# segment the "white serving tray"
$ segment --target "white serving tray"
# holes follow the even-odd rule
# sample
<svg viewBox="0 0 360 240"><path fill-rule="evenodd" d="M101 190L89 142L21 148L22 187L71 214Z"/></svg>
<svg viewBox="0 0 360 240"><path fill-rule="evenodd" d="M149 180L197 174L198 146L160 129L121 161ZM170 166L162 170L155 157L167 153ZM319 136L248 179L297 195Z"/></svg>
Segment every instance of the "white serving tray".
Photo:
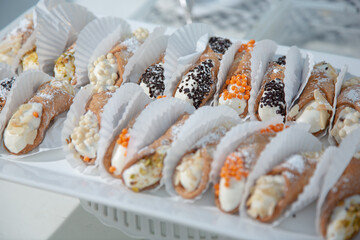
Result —
<svg viewBox="0 0 360 240"><path fill-rule="evenodd" d="M110 209L117 209L118 213L124 211L151 219L158 219L175 224L189 226L194 229L198 229L208 232L234 238L249 239L297 239L301 240L322 239L316 234L315 225L315 207L314 203L294 216L286 220L279 227L274 228L269 225L242 219L237 216L228 215L220 212L215 206L212 191L208 190L201 200L191 204L176 202L170 199L162 188L157 194L146 193L135 193L120 186L111 186L98 177L81 175L72 169L67 163L60 149L41 153L36 155L18 160L0 159L0 178L18 183L35 187L75 197L83 200L83 205L95 203ZM331 63L335 68L340 69L344 64L348 65L350 74L360 76L360 60L351 58L316 52L311 52L316 62L325 60ZM142 26L151 29L155 26L149 24L129 21L133 27ZM289 47L280 46L276 54L285 54ZM105 217L109 215L102 212L103 223L107 223ZM0 36L7 32L7 27L0 32ZM98 210L95 206L93 213L97 215Z"/></svg>

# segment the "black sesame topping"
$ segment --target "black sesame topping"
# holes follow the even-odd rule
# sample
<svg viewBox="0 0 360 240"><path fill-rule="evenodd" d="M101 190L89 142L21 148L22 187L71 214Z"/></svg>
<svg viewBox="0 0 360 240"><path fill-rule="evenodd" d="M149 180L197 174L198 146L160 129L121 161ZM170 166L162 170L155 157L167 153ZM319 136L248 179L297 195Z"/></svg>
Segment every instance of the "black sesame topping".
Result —
<svg viewBox="0 0 360 240"><path fill-rule="evenodd" d="M213 60L209 59L202 62L193 69L188 72L183 78L179 86L179 91L180 93L184 92L188 98L193 100L193 104L195 108L198 108L202 102L202 101L210 91L211 87L214 82L212 78L211 70L214 66ZM185 84L191 85L189 86Z"/></svg>
<svg viewBox="0 0 360 240"><path fill-rule="evenodd" d="M285 116L286 112L285 106L285 102L284 83L279 79L275 79L265 84L264 91L264 96L261 97L260 102L260 108L264 107L265 106L274 107L278 107L278 109L275 113L282 115L280 116Z"/></svg>
<svg viewBox="0 0 360 240"><path fill-rule="evenodd" d="M164 81L164 70L162 62L157 64L154 64L148 67L142 75L140 79L140 84L141 82L143 83L149 88L149 92L150 98L155 98L163 94L165 88Z"/></svg>
<svg viewBox="0 0 360 240"><path fill-rule="evenodd" d="M281 56L283 57L279 57L277 61L275 63L279 64L280 65L286 65L286 56Z"/></svg>
<svg viewBox="0 0 360 240"><path fill-rule="evenodd" d="M228 48L232 45L232 42L228 39L220 37L211 37L209 40L209 44L211 48L214 52L224 54Z"/></svg>
<svg viewBox="0 0 360 240"><path fill-rule="evenodd" d="M1 89L7 89L5 90L10 91L13 83L14 83L14 82L16 78L14 77L10 77L12 78L7 78L5 79L0 83Z"/></svg>

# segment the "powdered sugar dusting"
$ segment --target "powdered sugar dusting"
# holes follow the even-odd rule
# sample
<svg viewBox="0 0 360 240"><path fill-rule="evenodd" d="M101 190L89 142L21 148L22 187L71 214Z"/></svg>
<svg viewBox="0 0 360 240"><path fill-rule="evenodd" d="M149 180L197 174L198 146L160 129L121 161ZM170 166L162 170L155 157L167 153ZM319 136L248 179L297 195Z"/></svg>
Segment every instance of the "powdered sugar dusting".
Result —
<svg viewBox="0 0 360 240"><path fill-rule="evenodd" d="M358 89L352 89L345 94L345 98L349 101L355 103L360 101L360 91L359 93Z"/></svg>
<svg viewBox="0 0 360 240"><path fill-rule="evenodd" d="M305 161L306 161L303 156L299 155L294 155L287 159L282 165L284 167L297 172L300 173L302 173L305 169Z"/></svg>
<svg viewBox="0 0 360 240"><path fill-rule="evenodd" d="M138 48L141 44L137 38L136 37L132 37L128 39L121 43L121 45L123 45L127 47L126 51L130 53L134 53Z"/></svg>
<svg viewBox="0 0 360 240"><path fill-rule="evenodd" d="M200 139L195 145L197 147L201 147L201 148L206 146L206 145L215 143L220 140L221 137L224 136L227 131L227 130L224 126L220 126L211 132Z"/></svg>

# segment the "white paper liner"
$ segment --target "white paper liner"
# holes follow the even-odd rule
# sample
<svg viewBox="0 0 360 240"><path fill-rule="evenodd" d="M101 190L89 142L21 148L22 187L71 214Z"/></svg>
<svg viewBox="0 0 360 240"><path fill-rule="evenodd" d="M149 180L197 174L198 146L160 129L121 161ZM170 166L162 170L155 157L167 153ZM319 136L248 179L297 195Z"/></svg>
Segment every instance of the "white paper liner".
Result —
<svg viewBox="0 0 360 240"><path fill-rule="evenodd" d="M164 35L166 28L164 27L156 27L149 35L142 45L140 45L138 49L134 52L133 56L129 59L125 67L125 69L123 75L124 82L128 82L128 77L137 62L141 61L142 55L142 54L145 50L146 49L152 46L152 42L156 39Z"/></svg>
<svg viewBox="0 0 360 240"><path fill-rule="evenodd" d="M293 125L292 127L285 129L277 134L276 137L272 138L265 148L261 153L254 167L250 173L247 179L239 210L242 217L248 217L246 211L246 201L248 196L250 192L250 188L255 185L255 181L261 176L265 175L269 171L278 164L284 161L289 156L303 152L312 152L321 151L322 145L320 141L315 137L304 129L296 127L298 125Z"/></svg>
<svg viewBox="0 0 360 240"><path fill-rule="evenodd" d="M273 57L277 48L277 44L271 40L263 40L256 43L251 55L251 83L250 98L248 102L248 113L251 120L256 120L254 112L254 107L257 96L260 89L263 77L266 71L268 63Z"/></svg>
<svg viewBox="0 0 360 240"><path fill-rule="evenodd" d="M124 112L121 119L120 119L115 127L112 127L112 123L107 121L103 123L103 127L102 125L103 130L100 137L102 145L101 159L98 163L99 167L99 173L101 177L105 179L108 183L113 184L118 186L123 184L120 178L115 178L108 173L107 169L105 169L103 162L103 157L105 154L108 147L111 143L120 133L122 129L126 128L128 124L133 118L137 117L140 112L144 110L145 106L151 102L151 99L142 91L137 92L133 97L128 103L125 108ZM128 83L124 85L132 84L133 83ZM129 131L130 135L132 133Z"/></svg>
<svg viewBox="0 0 360 240"><path fill-rule="evenodd" d="M138 151L154 142L157 139L163 135L175 122L181 115L185 113L191 114L196 110L193 106L186 102L182 100L170 97L167 97L156 100L151 103L144 109L136 120L132 129L130 133L130 138L128 146L127 153L126 161L130 161Z"/></svg>
<svg viewBox="0 0 360 240"><path fill-rule="evenodd" d="M9 78L15 76L14 70L11 67L11 66L5 63L0 63L0 80L7 78Z"/></svg>
<svg viewBox="0 0 360 240"><path fill-rule="evenodd" d="M285 219L304 208L314 201L319 195L325 174L326 174L327 170L330 165L331 157L336 148L332 146L329 146L320 158L319 162L317 163L316 168L313 174L308 183L304 188L302 193L298 197L296 201L292 203L282 216L280 218L273 222L273 226L277 226Z"/></svg>
<svg viewBox="0 0 360 240"><path fill-rule="evenodd" d="M239 124L226 133L226 135L222 138L215 151L213 156L213 161L211 166L210 179L213 184L217 183L219 180L219 175L221 167L223 166L227 156L234 151L243 140L255 132L259 131L262 129L267 127L272 124L282 123L282 118L278 117L267 121L258 122L258 121L247 122Z"/></svg>
<svg viewBox="0 0 360 240"><path fill-rule="evenodd" d="M26 71L17 78L13 86L9 96L7 100L8 104L6 104L3 110L0 114L1 127L0 131L3 133L6 125L13 114L18 108L22 104L28 101L34 94L37 90L40 85L52 79L50 76L42 72L36 71ZM1 143L0 153L0 157L4 157L8 159L19 159L42 152L53 149L60 148L61 146L60 135L62 124L65 118L65 114L61 114L54 119L49 129L47 129L43 142L36 148L28 154L18 155L12 155L5 150Z"/></svg>
<svg viewBox="0 0 360 240"><path fill-rule="evenodd" d="M127 34L131 34L130 25L124 20L120 18L112 17L106 17L102 18L96 19L86 25L82 30L78 36L77 43L75 47L75 61L77 81L77 86L83 85L89 82L88 75L88 70L89 60L91 57L95 48L97 47L101 40L107 37L107 36L115 31L120 35L122 31Z"/></svg>
<svg viewBox="0 0 360 240"><path fill-rule="evenodd" d="M161 55L161 54L165 54L165 52L167 45L169 37L168 35L162 35L149 41L149 45L144 49L143 50L141 55L138 60L135 64L131 72L127 78L127 81L135 83L138 83L141 76L149 66L150 66L158 61Z"/></svg>
<svg viewBox="0 0 360 240"><path fill-rule="evenodd" d="M338 97L340 93L344 80L346 74L348 69L348 65L344 65L339 74L337 80L335 87L335 96L333 102L332 110L332 114L330 120L328 131L328 142L332 145L336 145L336 141L330 133L333 126L333 124L336 112L337 100Z"/></svg>
<svg viewBox="0 0 360 240"><path fill-rule="evenodd" d="M360 133L360 129L357 129L347 136L341 143L339 147L334 149L330 155L331 161L323 182L317 203L316 210L316 228L320 234L320 220L321 208L325 200L328 193L341 176L344 171L350 162L355 153L359 151L360 137L359 139Z"/></svg>
<svg viewBox="0 0 360 240"><path fill-rule="evenodd" d="M301 95L311 75L311 73L315 64L314 60L314 56L310 53L307 53L304 63L304 67L303 67L301 83L300 87L295 98L294 98L290 108L289 109L290 111L294 104L296 101Z"/></svg>
<svg viewBox="0 0 360 240"><path fill-rule="evenodd" d="M72 133L74 129L78 124L81 116L85 114L85 107L87 103L93 95L93 86L88 85L82 88L81 88L79 92L77 93L69 110L61 133L61 140L63 145L63 149L65 153L65 157L70 166L74 168L80 172L82 172L90 174L94 172L97 166L88 166L81 160L74 157L74 151L70 150L66 141Z"/></svg>
<svg viewBox="0 0 360 240"><path fill-rule="evenodd" d="M225 84L227 75L230 68L234 60L235 55L240 47L242 43L241 41L236 41L230 46L223 56L221 62L219 69L217 78L216 91L213 98L212 105L214 106L218 106L219 96L221 93L222 86Z"/></svg>
<svg viewBox="0 0 360 240"><path fill-rule="evenodd" d="M292 46L288 51L286 55L286 62L284 76L284 86L285 98L286 108L288 112L290 107L290 106L300 86L301 80L301 72L303 68L303 62L301 58L301 54L299 50L296 46Z"/></svg>
<svg viewBox="0 0 360 240"><path fill-rule="evenodd" d="M175 140L172 144L170 149L164 161L163 177L162 181L165 185L166 190L170 195L175 197L175 199L182 199L177 194L174 189L172 184L173 180L173 174L176 166L181 157L201 138L204 136L214 128L223 124L226 122L232 122L235 124L241 122L236 111L227 106L221 106L215 107L205 106L200 108L191 115L180 130Z"/></svg>
<svg viewBox="0 0 360 240"><path fill-rule="evenodd" d="M70 3L66 2L60 4L52 9L51 12L54 16L63 22L69 24L70 26L70 30L69 35L67 40L66 48L76 41L78 35L83 28L90 22L96 18L95 15L86 8L83 6L79 5L75 3Z"/></svg>
<svg viewBox="0 0 360 240"><path fill-rule="evenodd" d="M37 25L36 42L38 58L40 69L52 75L53 73L54 64L57 59L69 46L75 42L79 33L84 26L96 17L84 7L78 5L73 3L62 3L55 7L47 14L37 13Z"/></svg>
<svg viewBox="0 0 360 240"><path fill-rule="evenodd" d="M50 10L57 6L57 5L65 2L65 0L40 0L36 5L36 12L40 11L41 14L48 14ZM37 12L36 14L38 14Z"/></svg>
<svg viewBox="0 0 360 240"><path fill-rule="evenodd" d="M209 38L212 34L211 29L207 24L196 23L194 24L190 24L180 28L169 37L168 45L165 56L164 72L165 82L165 91L163 95L172 96L176 86L179 81L181 76L191 65L195 63L205 49Z"/></svg>

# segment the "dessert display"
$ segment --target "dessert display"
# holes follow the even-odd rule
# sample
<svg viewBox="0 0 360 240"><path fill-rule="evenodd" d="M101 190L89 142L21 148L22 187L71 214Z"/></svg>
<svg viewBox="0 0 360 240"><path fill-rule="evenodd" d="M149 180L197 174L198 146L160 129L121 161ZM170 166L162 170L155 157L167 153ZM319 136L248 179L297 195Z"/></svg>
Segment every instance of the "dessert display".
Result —
<svg viewBox="0 0 360 240"><path fill-rule="evenodd" d="M206 48L196 63L189 69L184 73L182 78L179 82L173 94L173 96L177 98L182 99L190 103L196 108L198 108L202 106L211 98L215 91L215 87L217 82L217 74L219 69L221 57L231 45L230 40L217 37L211 37Z"/></svg>
<svg viewBox="0 0 360 240"><path fill-rule="evenodd" d="M320 187L325 171L317 171L321 163L322 152L298 151L286 157L278 157L276 163L263 168L261 174L255 171L262 163L262 155L285 127L279 118L290 122L289 126L295 126L314 135L306 133L317 140L328 133L336 142L336 146L323 142L323 149L330 148L338 149L348 136L353 135L360 127L360 77L353 77L347 80L339 87L345 74L338 74L336 69L325 61L315 64L305 59L304 66L293 59L296 54L283 56L284 49L277 51L278 59L274 59L270 53L263 53L256 48L254 39L239 46L226 38L212 36L212 32L191 36L191 27L185 33L202 44L201 50L194 49L182 59L167 58L167 45L137 68L134 63L145 56L142 51L153 46L147 43L154 39L147 29L141 27L127 33L102 35L103 40L114 35L115 41L100 54L96 51L87 54L80 67L75 59L75 51L81 52L77 40L68 42L50 63L45 61L54 71L54 78L44 74L52 80L38 85L27 85L32 96L19 104L16 97L22 94L18 81L19 76L0 79L0 118L2 122L3 149L0 154L5 161L9 155L16 160L27 155L54 150L56 145L41 149L41 143L53 143L45 137L50 129L57 133L66 128L64 123L55 124L60 114L69 111L77 112L76 117L68 113L66 121L74 125L62 140L65 150L70 150L73 158L87 167L92 167L94 178L101 178L117 187L136 192L159 189L165 183L169 201L176 200L190 202L201 200L197 207L202 208L204 203L215 212L236 215L240 218L251 218L253 224L271 224L287 216L288 211L302 196L312 181ZM321 209L321 233L325 239L350 239L357 235L360 228L360 159L355 154L349 165L327 195ZM20 65L19 71L42 70L39 44L26 51L22 48L34 31L33 15L27 15L16 28L6 35L0 43L0 61L13 66L15 59ZM223 151L222 160L216 159L216 151L221 143L226 144L228 133L236 126L245 123L250 128L242 130L245 137L239 139L230 152ZM209 121L204 115L204 120L188 121L198 111L205 108L213 109L217 103L230 112L227 117L220 111L216 112L216 117L225 119L233 114L233 122ZM303 70L305 83L296 77L289 96L285 76L287 60L297 67L290 75ZM163 105L151 112L143 113L153 105L164 99L174 99L187 105L180 112L175 104L168 108ZM169 72L168 59L177 64L179 75ZM194 132L192 140L180 138L185 125L189 137ZM109 18L97 24L109 23L110 27L124 20L113 21ZM86 74L84 78L76 71L82 67ZM190 63L184 64L189 56L196 56ZM122 89L123 98L113 97ZM137 136L141 145L131 144ZM264 62L257 56L271 56ZM16 109L6 107L10 103L15 103ZM136 127L140 118L144 128ZM209 194L208 189L213 183L214 191ZM285 98L292 99L296 92L298 97L292 102ZM314 196L320 196L315 190L310 190ZM228 55L232 50L236 51L234 57ZM74 100L84 101L84 106ZM166 35L166 42L173 39ZM159 118L150 119L158 113ZM148 134L139 134L139 129ZM79 171L85 175L91 172ZM130 84L134 87L122 88ZM252 121L254 116L260 121ZM174 157L167 162L169 155ZM177 42L173 40L172 44L177 46ZM167 175L170 171L170 182Z"/></svg>
<svg viewBox="0 0 360 240"><path fill-rule="evenodd" d="M246 44L242 44L238 51L234 56L234 60L228 72L225 83L222 88L221 93L219 97L219 105L225 105L230 107L237 111L240 117L244 118L248 112L248 101L250 97L251 83L251 53L254 47L255 41L251 40Z"/></svg>
<svg viewBox="0 0 360 240"><path fill-rule="evenodd" d="M268 66L259 92L254 106L254 110L256 118L260 121L266 121L278 116L285 118L286 114L285 92L284 89L284 74L286 62L286 56L282 56L276 61L270 62Z"/></svg>
<svg viewBox="0 0 360 240"><path fill-rule="evenodd" d="M337 99L335 115L333 126L330 133L335 139L339 145L343 139L352 132L360 127L360 78L351 78L343 84L341 91Z"/></svg>
<svg viewBox="0 0 360 240"><path fill-rule="evenodd" d="M328 63L324 62L320 62L314 66L309 79L299 98L295 100L295 103L289 112L288 117L288 121L295 121L298 123L307 123L311 125L310 132L317 136L325 131L329 124L332 112L332 108L335 95L335 86L338 76L335 69Z"/></svg>

